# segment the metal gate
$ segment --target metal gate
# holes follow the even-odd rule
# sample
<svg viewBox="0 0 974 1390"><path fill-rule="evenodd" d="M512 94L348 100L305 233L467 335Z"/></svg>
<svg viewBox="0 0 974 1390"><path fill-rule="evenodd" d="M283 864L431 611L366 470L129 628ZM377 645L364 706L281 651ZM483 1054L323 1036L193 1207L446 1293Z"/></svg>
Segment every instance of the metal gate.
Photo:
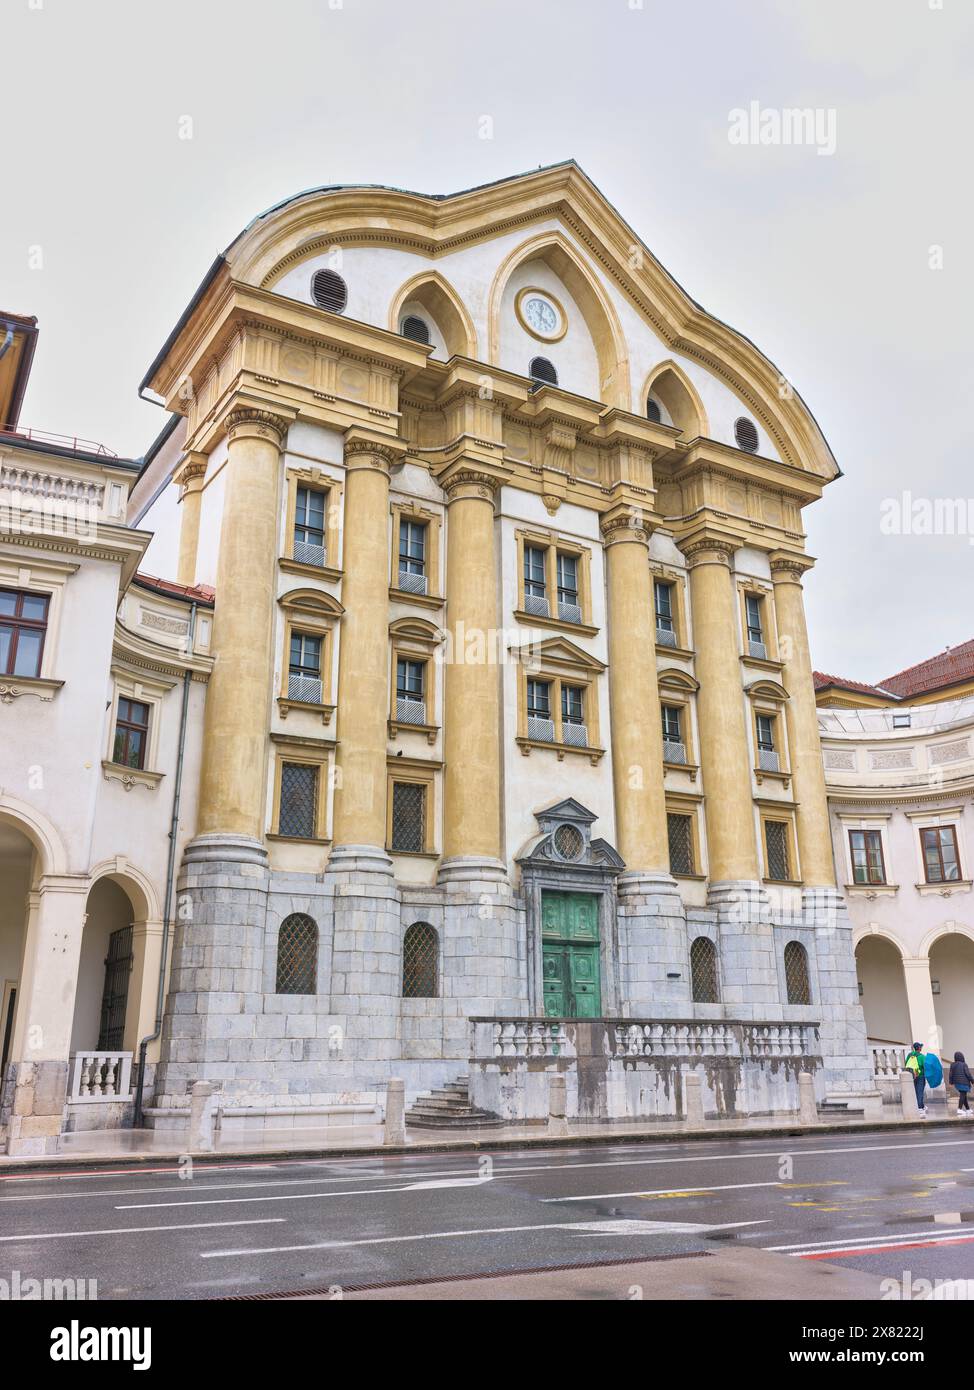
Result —
<svg viewBox="0 0 974 1390"><path fill-rule="evenodd" d="M117 1051L122 1049L129 981L133 963L133 930L131 925L110 933L108 954L105 960L105 980L101 1005L100 1030L97 1047L99 1051Z"/></svg>

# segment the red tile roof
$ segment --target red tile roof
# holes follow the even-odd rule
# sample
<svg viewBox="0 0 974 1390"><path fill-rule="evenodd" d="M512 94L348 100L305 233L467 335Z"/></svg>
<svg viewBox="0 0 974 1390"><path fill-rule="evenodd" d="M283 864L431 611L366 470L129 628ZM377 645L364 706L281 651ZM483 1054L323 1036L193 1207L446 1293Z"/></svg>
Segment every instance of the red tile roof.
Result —
<svg viewBox="0 0 974 1390"><path fill-rule="evenodd" d="M153 589L169 597L199 602L210 605L214 602L215 590L212 586L206 585L187 586L137 571L135 579L141 586Z"/></svg>
<svg viewBox="0 0 974 1390"><path fill-rule="evenodd" d="M957 684L974 678L974 639L955 646L891 676L883 681L882 685L897 695L903 698Z"/></svg>
<svg viewBox="0 0 974 1390"><path fill-rule="evenodd" d="M863 693L874 695L883 699L888 698L890 692L872 685L847 678L814 671L813 676L814 686L817 691L831 686L835 686Z"/></svg>

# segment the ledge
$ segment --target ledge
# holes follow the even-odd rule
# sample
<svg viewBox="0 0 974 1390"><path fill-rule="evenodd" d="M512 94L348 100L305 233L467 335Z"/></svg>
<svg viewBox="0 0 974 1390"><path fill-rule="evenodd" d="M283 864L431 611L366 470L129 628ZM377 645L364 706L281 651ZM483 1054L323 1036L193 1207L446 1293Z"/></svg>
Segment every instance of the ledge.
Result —
<svg viewBox="0 0 974 1390"><path fill-rule="evenodd" d="M0 703L9 705L16 699L24 695L33 695L43 702L51 702L62 687L65 681L36 677L10 676L0 678Z"/></svg>
<svg viewBox="0 0 974 1390"><path fill-rule="evenodd" d="M327 566L319 566L298 561L288 557L279 557L279 566L285 572L332 581L339 581L343 576L343 569Z"/></svg>
<svg viewBox="0 0 974 1390"><path fill-rule="evenodd" d="M682 647L672 647L656 643L655 648L658 656L672 656L684 659L694 659L696 650Z"/></svg>
<svg viewBox="0 0 974 1390"><path fill-rule="evenodd" d="M577 623L551 616L546 617L534 615L520 609L514 609L513 616L516 620L528 626L547 628L567 633L573 633L591 637L597 635L600 630L597 626L585 623Z"/></svg>
<svg viewBox="0 0 974 1390"><path fill-rule="evenodd" d="M108 760L103 760L102 764L104 780L116 780L122 783L127 792L137 785L143 786L149 790L155 790L163 779L164 773L153 772L118 764Z"/></svg>
<svg viewBox="0 0 974 1390"><path fill-rule="evenodd" d="M386 845L386 853L391 856L430 860L436 860L440 858L440 853L434 850L422 851L408 851L392 848ZM422 887L425 885L413 885Z"/></svg>
<svg viewBox="0 0 974 1390"><path fill-rule="evenodd" d="M918 883L914 886L921 895L926 896L934 894L945 897L949 897L955 892L964 893L970 891L974 880L948 880L940 883Z"/></svg>
<svg viewBox="0 0 974 1390"><path fill-rule="evenodd" d="M285 835L275 832L266 832L264 839L278 843L290 843L306 845L329 846L332 842L331 838L295 836Z"/></svg>
<svg viewBox="0 0 974 1390"><path fill-rule="evenodd" d="M855 896L861 896L871 899L883 896L894 896L899 890L899 885L883 883L881 884L846 884L843 888L844 893Z"/></svg>
<svg viewBox="0 0 974 1390"><path fill-rule="evenodd" d="M441 726L425 724L417 724L389 719L388 724L388 732L390 739L396 739L403 732L414 732L424 734L429 745L434 745Z"/></svg>
<svg viewBox="0 0 974 1390"><path fill-rule="evenodd" d="M566 754L587 756L592 764L596 765L602 758L605 752L604 748L587 746L581 747L548 741L536 740L522 736L517 736L515 740L524 756L529 756L532 749L538 749L554 751L557 755L559 761L563 761Z"/></svg>
<svg viewBox="0 0 974 1390"><path fill-rule="evenodd" d="M301 710L312 713L320 713L323 725L330 725L336 706L332 704L320 704L294 700L287 697L279 697L277 701L282 719L286 719L290 709Z"/></svg>
<svg viewBox="0 0 974 1390"><path fill-rule="evenodd" d="M771 887L804 887L804 880L787 880L771 879L766 877L762 879L762 883Z"/></svg>
<svg viewBox="0 0 974 1390"><path fill-rule="evenodd" d="M441 609L446 602L445 597L426 594L419 594L402 590L395 586L389 586L389 598L395 601L413 604L431 609Z"/></svg>
<svg viewBox="0 0 974 1390"><path fill-rule="evenodd" d="M740 660L743 665L753 667L770 672L780 673L783 671L785 663L781 660L769 657L763 658L754 657L741 653Z"/></svg>
<svg viewBox="0 0 974 1390"><path fill-rule="evenodd" d="M663 761L664 777L668 771L687 772L692 782L695 782L699 771L699 764L669 762L665 757Z"/></svg>
<svg viewBox="0 0 974 1390"><path fill-rule="evenodd" d="M769 779L780 782L785 789L789 788L792 775L790 770L773 771L765 769L755 768L753 770L756 781L760 787L764 779Z"/></svg>

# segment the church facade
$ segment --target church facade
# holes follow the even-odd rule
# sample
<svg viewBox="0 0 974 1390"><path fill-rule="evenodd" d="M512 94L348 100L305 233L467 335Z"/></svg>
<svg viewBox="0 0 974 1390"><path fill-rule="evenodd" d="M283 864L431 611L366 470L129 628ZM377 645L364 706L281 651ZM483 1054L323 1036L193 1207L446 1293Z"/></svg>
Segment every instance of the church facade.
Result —
<svg viewBox="0 0 974 1390"><path fill-rule="evenodd" d="M379 188L328 188L301 194L257 218L215 262L141 384L171 414L164 441L143 463L128 498L129 525L152 536L140 568L169 579L171 600L207 613L205 705L189 717L200 751L188 770L172 881L155 884L165 928L162 1030L143 1049L144 1107L159 1122L184 1108L189 1083L212 1080L228 1105L259 1110L371 1106L397 1075L413 1098L470 1071L472 1098L505 1095L511 1117L531 1118L520 1073L569 1070L569 1108L576 1114L675 1114L671 1076L700 1068L710 1110L787 1108L773 1085L740 1102L741 1077L814 1071L819 1098L873 1098L848 914L836 881L801 586L808 570L801 515L839 470L802 398L749 341L703 311L667 273L579 168L570 162L443 198ZM176 765L139 768L173 784Z"/></svg>

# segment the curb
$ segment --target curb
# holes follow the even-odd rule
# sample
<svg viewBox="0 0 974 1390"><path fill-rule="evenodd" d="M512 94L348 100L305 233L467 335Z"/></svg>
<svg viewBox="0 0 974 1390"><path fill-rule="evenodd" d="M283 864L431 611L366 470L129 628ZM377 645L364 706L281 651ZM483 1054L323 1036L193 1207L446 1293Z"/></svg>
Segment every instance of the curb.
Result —
<svg viewBox="0 0 974 1390"><path fill-rule="evenodd" d="M815 1136L819 1135L897 1133L956 1127L954 1119L943 1119L808 1125L755 1126L725 1134L711 1127L670 1133L623 1130L613 1134L549 1135L506 1137L496 1132L481 1139L433 1140L405 1145L313 1146L302 1148L222 1150L218 1153L164 1152L77 1155L12 1158L0 1155L0 1174L46 1170L52 1175L78 1169L97 1171L119 1167L177 1165L183 1157L190 1156L198 1167L218 1167L228 1161L341 1160L358 1157L403 1156L442 1153L482 1152L521 1148L564 1149L623 1143L668 1144L717 1140Z"/></svg>

